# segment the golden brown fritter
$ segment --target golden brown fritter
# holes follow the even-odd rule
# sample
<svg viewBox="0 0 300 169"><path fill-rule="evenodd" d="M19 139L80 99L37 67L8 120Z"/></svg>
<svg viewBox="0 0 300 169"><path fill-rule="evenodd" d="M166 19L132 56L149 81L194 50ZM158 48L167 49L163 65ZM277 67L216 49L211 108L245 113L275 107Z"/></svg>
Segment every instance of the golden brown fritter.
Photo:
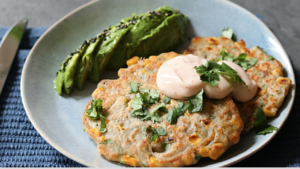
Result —
<svg viewBox="0 0 300 169"><path fill-rule="evenodd" d="M192 54L212 60L220 57L220 50L224 48L226 52L232 53L236 57L241 53L248 53L247 58L254 57L258 59L258 61L253 67L249 68L246 72L251 79L255 80L259 87L257 94L253 99L247 102L243 103L239 103L235 101L245 125L243 132L244 134L253 127L254 119L255 121L254 114L255 110L261 105L262 109L267 117L273 117L277 114L278 108L283 104L284 99L287 94L291 84L291 80L287 77L283 77L283 66L278 60L274 59L269 60L269 56L259 47L254 47L250 50L245 47L246 45L242 39L240 42L235 42L225 37L197 37L192 39L191 45L184 52L184 54Z"/></svg>
<svg viewBox="0 0 300 169"><path fill-rule="evenodd" d="M85 130L95 141L97 145L98 152L104 155L108 160L119 161L124 161L127 165L136 166L141 166L146 165L152 167L162 167L166 166L173 167L191 165L198 162L199 156L206 157L216 160L232 145L238 143L244 125L237 108L230 96L222 100L218 100L215 104L209 99L204 98L203 108L202 112L190 113L187 111L177 119L177 123L170 125L166 119L167 113L161 113L162 122L141 121L140 119L131 116L131 104L136 94L129 94L130 84L132 82L143 84L139 88L148 88L157 90L160 95L158 103L145 107L149 112L159 103L164 96L158 89L156 83L156 75L159 68L164 62L179 55L177 53L171 52L162 54L158 56L152 56L148 59L139 59L137 56L131 59L126 63L130 66L125 69L120 69L118 73L120 79L114 80L102 80L92 95L94 99L102 99L103 111L106 117L107 131L101 134L99 130L101 124L100 120L91 120L83 113L82 119ZM158 137L152 144L143 128L150 126L155 128L162 127L167 133L167 135ZM165 108L170 109L179 104L176 100L171 99ZM111 139L111 144L98 144L106 139ZM167 144L170 146L166 151L164 147ZM90 103L88 103L85 109L90 108Z"/></svg>

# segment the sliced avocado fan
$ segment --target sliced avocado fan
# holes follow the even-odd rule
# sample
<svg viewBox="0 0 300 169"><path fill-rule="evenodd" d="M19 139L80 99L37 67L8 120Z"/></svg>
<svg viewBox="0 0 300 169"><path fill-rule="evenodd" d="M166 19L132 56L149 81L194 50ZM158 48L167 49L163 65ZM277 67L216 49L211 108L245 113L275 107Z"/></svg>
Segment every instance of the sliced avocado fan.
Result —
<svg viewBox="0 0 300 169"><path fill-rule="evenodd" d="M118 69L124 67L127 60L134 56L147 57L174 50L183 42L186 33L188 22L187 16L186 16L167 6L163 6L154 11L150 11L144 14L138 15L133 14L133 16L121 20L119 24L110 27L99 34L96 37L86 41L78 48L67 57L65 61L61 65L59 70L56 74L57 76L54 82L55 88L59 95L63 93L70 94L74 86L80 90L82 90L84 83L88 80L91 82L100 82L100 76L106 68L111 69Z"/></svg>

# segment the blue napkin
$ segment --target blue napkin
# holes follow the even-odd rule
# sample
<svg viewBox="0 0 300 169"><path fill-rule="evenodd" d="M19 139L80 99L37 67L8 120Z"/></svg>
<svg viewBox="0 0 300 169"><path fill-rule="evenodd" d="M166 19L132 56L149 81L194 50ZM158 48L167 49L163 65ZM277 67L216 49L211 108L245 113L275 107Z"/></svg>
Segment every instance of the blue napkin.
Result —
<svg viewBox="0 0 300 169"><path fill-rule="evenodd" d="M32 29L27 29L23 38L4 87L0 99L0 167L83 167L82 165L66 157L56 150L41 137L33 127L26 114L21 100L20 91L20 82L23 65L30 50L39 37L45 32L47 28L30 28ZM243 167L247 167L296 166L300 167L300 133L298 130L300 127L300 112L300 92L298 90L293 108L291 114L278 134L266 146L256 153L248 158L232 166ZM0 28L0 40L8 29L6 28ZM296 79L300 79L299 72L295 71L296 75ZM300 63L292 63L298 66Z"/></svg>

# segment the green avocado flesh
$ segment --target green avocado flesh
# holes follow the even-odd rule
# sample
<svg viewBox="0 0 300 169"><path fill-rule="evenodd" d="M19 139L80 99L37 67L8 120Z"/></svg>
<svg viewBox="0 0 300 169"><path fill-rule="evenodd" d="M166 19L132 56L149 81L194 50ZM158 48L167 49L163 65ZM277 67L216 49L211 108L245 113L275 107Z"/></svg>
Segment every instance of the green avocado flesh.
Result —
<svg viewBox="0 0 300 169"><path fill-rule="evenodd" d="M184 40L185 35L188 23L188 17L169 7L163 6L154 11L139 15L132 14L133 16L121 20L119 24L110 27L99 34L96 37L84 42L81 46L71 53L61 65L60 69L57 73L56 79L54 80L55 88L59 95L63 93L70 94L74 87L82 90L84 83L88 80L91 82L100 82L100 76L106 68L109 69L119 69L125 66L127 60L134 56L144 57L148 57L152 55L157 55L161 53L175 50Z"/></svg>

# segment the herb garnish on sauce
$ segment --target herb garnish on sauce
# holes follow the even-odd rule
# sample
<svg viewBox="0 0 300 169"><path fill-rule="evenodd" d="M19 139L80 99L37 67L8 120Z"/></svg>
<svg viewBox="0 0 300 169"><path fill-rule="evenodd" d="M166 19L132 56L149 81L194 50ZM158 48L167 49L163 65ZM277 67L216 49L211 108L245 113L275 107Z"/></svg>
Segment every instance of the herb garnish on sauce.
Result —
<svg viewBox="0 0 300 169"><path fill-rule="evenodd" d="M199 67L195 66L195 68L197 73L200 74L200 78L203 82L213 86L217 86L220 79L219 74L220 74L235 82L239 83L242 82L248 89L248 87L244 81L242 79L237 73L237 72L225 63L223 61L221 65L215 62L216 61L210 61L210 60L206 62L206 67L205 65L197 66Z"/></svg>
<svg viewBox="0 0 300 169"><path fill-rule="evenodd" d="M245 53L241 53L238 57L234 58L234 55L228 52L225 52L225 51L223 48L220 52L221 57L219 58L217 58L213 61L217 61L216 62L224 60L232 62L238 65L244 69L245 70L249 69L250 68L257 63L258 59L253 57L250 58L250 60L247 60L247 54Z"/></svg>

